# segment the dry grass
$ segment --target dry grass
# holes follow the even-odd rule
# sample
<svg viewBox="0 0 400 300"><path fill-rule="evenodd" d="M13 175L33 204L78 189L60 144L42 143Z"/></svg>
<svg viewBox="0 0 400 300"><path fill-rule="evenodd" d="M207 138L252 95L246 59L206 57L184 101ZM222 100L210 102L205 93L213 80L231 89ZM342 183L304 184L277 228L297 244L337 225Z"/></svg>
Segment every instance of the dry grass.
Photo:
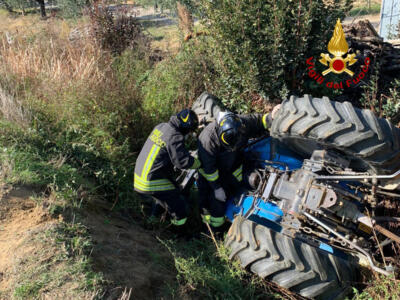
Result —
<svg viewBox="0 0 400 300"><path fill-rule="evenodd" d="M51 18L47 20L43 20L37 15L31 14L33 15L19 16L12 16L4 10L0 10L0 34L5 32L9 32L13 33L17 32L21 34L27 35L36 33L41 31L49 25L47 24L53 24L62 22L67 23L58 19Z"/></svg>
<svg viewBox="0 0 400 300"><path fill-rule="evenodd" d="M68 28L65 23L59 24L53 24L58 21L49 22L39 31L28 36L21 32L7 33L2 35L0 39L0 56L1 70L4 75L10 73L19 78L37 78L39 77L51 82L62 82L66 84L71 81L86 80L94 82L98 82L106 76L103 68L104 54L95 44L86 40L76 42L72 44L66 37L68 32Z"/></svg>
<svg viewBox="0 0 400 300"><path fill-rule="evenodd" d="M14 96L9 94L0 87L0 111L3 117L8 120L16 123L20 125L25 127L29 124L31 117L29 111L25 110L22 105L21 101L17 100Z"/></svg>
<svg viewBox="0 0 400 300"><path fill-rule="evenodd" d="M177 2L177 11L179 19L179 26L182 31L184 34L188 34L193 33L193 28L194 24L192 15L191 14L186 7L179 2Z"/></svg>
<svg viewBox="0 0 400 300"><path fill-rule="evenodd" d="M111 69L111 58L109 53L102 51L90 37L84 37L70 42L69 37L72 28L84 25L83 21L77 24L72 24L62 20L54 18L44 21L40 21L38 16L33 17L29 16L14 19L8 18L9 23L7 29L2 19L0 26L4 31L0 35L0 112L5 118L23 125L29 123L30 118L26 108L31 108L29 101L34 100L35 105L42 105L39 103L55 104L51 107L59 117L74 115L70 108L62 109L66 98L62 96L64 92L71 94L75 90L79 93L90 93L103 85L105 81L110 81L113 77ZM69 98L74 101L73 96Z"/></svg>
<svg viewBox="0 0 400 300"><path fill-rule="evenodd" d="M125 288L122 294L118 299L119 300L127 300L131 299L132 288L129 289L129 292L125 286Z"/></svg>
<svg viewBox="0 0 400 300"><path fill-rule="evenodd" d="M367 5L368 4L368 0L357 0L355 1L354 2L353 7L363 7ZM383 0L370 0L372 6L374 4L378 4L380 5L382 1Z"/></svg>

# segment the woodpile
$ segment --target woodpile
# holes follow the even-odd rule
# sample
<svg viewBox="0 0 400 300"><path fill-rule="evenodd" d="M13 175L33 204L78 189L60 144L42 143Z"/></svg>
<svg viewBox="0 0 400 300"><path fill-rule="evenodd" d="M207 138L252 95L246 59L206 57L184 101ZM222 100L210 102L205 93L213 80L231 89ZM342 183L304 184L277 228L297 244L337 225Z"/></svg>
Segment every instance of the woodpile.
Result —
<svg viewBox="0 0 400 300"><path fill-rule="evenodd" d="M380 37L371 23L367 20L362 20L355 24L351 25L345 25L344 29L347 40L351 49L356 53L360 52L361 55L370 57L374 61L378 61L380 65L380 72L388 73L399 76L400 64L400 48L394 46L399 43L395 43L384 42L382 37Z"/></svg>
<svg viewBox="0 0 400 300"><path fill-rule="evenodd" d="M343 25L344 32L349 46L349 53L356 53L358 61L352 68L355 70L359 69L367 57L371 58L371 63L366 77L357 84L348 88L343 91L342 95L338 96L335 100L340 101L350 101L358 107L362 107L360 100L364 92L367 85L371 85L371 75L377 75L378 80L376 94L377 99L381 98L381 95L386 95L388 91L395 79L400 79L400 47L396 47L394 43L385 42L379 35L371 23L367 20L362 20L356 23Z"/></svg>

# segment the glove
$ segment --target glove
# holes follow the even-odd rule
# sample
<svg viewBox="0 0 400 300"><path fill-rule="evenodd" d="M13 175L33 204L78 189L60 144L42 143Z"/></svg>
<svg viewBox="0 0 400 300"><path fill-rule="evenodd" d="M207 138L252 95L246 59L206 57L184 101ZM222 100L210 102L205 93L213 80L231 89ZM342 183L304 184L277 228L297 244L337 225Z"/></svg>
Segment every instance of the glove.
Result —
<svg viewBox="0 0 400 300"><path fill-rule="evenodd" d="M271 113L271 118L272 120L275 119L275 115L276 116L278 112L281 107L281 104L277 104L279 105L276 105L273 109Z"/></svg>
<svg viewBox="0 0 400 300"><path fill-rule="evenodd" d="M221 187L218 188L214 190L214 195L215 199L222 202L226 202L226 195L224 189Z"/></svg>
<svg viewBox="0 0 400 300"><path fill-rule="evenodd" d="M198 158L198 151L196 150L190 150L189 152L191 156L195 157L193 158Z"/></svg>
<svg viewBox="0 0 400 300"><path fill-rule="evenodd" d="M196 169L200 168L201 164L201 163L199 159L195 158L194 161L193 165L189 168L192 169Z"/></svg>

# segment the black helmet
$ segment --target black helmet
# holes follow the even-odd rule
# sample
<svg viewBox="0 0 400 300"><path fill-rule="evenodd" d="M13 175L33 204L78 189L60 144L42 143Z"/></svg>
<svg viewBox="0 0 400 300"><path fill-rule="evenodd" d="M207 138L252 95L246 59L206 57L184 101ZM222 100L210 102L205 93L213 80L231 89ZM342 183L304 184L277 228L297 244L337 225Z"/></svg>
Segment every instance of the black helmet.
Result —
<svg viewBox="0 0 400 300"><path fill-rule="evenodd" d="M218 136L222 143L225 147L231 150L236 150L240 144L243 139L243 134L244 126L241 120L238 116L233 113L228 112L224 115L219 121L217 130Z"/></svg>
<svg viewBox="0 0 400 300"><path fill-rule="evenodd" d="M179 125L180 131L184 134L186 134L197 129L199 123L198 122L198 118L195 112L189 109L185 109L183 110L177 114L177 117L179 121Z"/></svg>

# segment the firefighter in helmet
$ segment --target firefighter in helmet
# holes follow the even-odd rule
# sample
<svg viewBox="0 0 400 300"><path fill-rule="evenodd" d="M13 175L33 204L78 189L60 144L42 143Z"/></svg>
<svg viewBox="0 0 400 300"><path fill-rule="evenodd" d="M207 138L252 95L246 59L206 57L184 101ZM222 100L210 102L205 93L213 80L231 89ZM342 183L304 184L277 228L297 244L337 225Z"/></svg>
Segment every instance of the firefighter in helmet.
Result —
<svg viewBox="0 0 400 300"><path fill-rule="evenodd" d="M195 131L198 126L198 120L197 116L192 110L184 109L176 115L172 116L168 122L157 125L153 130L147 139L137 159L134 174L134 188L138 193L150 195L154 199L155 203L165 208L171 216L171 223L177 227L174 228L182 228L187 219L186 200L177 187L174 177L174 168L183 169L198 169L200 165L199 159L191 155L185 147L185 135Z"/></svg>
<svg viewBox="0 0 400 300"><path fill-rule="evenodd" d="M241 186L243 178L243 149L251 138L263 135L269 128L276 113L279 109L281 105L276 105L271 113L267 114L255 114L239 115L229 112L221 113L217 120L212 122L206 126L199 136L198 145L198 155L201 162L200 174L198 182L200 206L202 210L202 218L204 223L208 223L216 232L225 223L225 203L228 197L234 194Z"/></svg>

